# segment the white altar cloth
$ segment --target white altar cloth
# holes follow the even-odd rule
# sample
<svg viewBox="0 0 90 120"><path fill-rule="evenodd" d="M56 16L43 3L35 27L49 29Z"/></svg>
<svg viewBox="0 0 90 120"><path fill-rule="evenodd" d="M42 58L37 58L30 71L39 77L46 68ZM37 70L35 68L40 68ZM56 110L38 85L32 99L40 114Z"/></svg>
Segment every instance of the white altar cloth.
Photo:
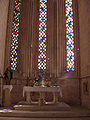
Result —
<svg viewBox="0 0 90 120"><path fill-rule="evenodd" d="M60 86L56 86L48 87L41 87L37 86L33 87L28 86L24 86L23 89L23 98L25 94L25 92L51 92L56 93L54 92L59 92L61 97L62 97L62 91Z"/></svg>
<svg viewBox="0 0 90 120"><path fill-rule="evenodd" d="M40 94L40 99L46 100L44 98L44 93L47 92L52 92L53 94L53 103L59 102L58 101L58 97L57 93L59 93L60 97L62 97L62 91L60 86L47 87L43 87L35 86L37 87L24 86L23 89L23 96L24 98L26 92L26 101L30 104L32 101L30 95L31 92L39 92Z"/></svg>

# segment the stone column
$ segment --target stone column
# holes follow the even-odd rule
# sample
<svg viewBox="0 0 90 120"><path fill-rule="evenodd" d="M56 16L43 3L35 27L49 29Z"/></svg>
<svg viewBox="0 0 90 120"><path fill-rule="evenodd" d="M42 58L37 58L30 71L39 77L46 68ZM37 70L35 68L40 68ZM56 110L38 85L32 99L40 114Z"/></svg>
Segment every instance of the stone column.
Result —
<svg viewBox="0 0 90 120"><path fill-rule="evenodd" d="M64 67L65 69L64 64L65 50L64 52L65 48L65 18L64 14L65 16L64 9L64 1L62 0L58 0L57 3L57 76L58 78L61 77L64 71Z"/></svg>
<svg viewBox="0 0 90 120"><path fill-rule="evenodd" d="M30 45L30 55L29 53L30 57L30 67L29 72L31 78L32 76L32 72L33 66L32 61L33 63L32 55L33 57L33 41L32 43L33 39L33 19L34 21L33 16L34 5L34 1L31 0L31 13L30 11L31 17L30 15L31 19L30 17L31 23L31 28L30 32L31 32Z"/></svg>
<svg viewBox="0 0 90 120"><path fill-rule="evenodd" d="M1 0L0 3L0 17L1 15L0 20L0 73L3 74L4 70L4 64L5 54L6 40L7 27L8 15L8 14L9 0L5 1L7 0Z"/></svg>
<svg viewBox="0 0 90 120"><path fill-rule="evenodd" d="M6 41L7 31L7 27L8 15L9 1L10 0L5 1L7 0L0 0L0 105L2 105L3 93L3 75L4 71L5 57L6 59L5 55Z"/></svg>
<svg viewBox="0 0 90 120"><path fill-rule="evenodd" d="M32 32L31 30L32 34L32 36L31 40L32 38L31 43L31 68L29 69L33 72L30 72L32 78L35 77L36 72L37 74L38 68L38 51L39 37L39 8L40 4L39 6L39 1L35 0L33 1L32 2L33 6L32 4L32 14L31 12L32 16Z"/></svg>
<svg viewBox="0 0 90 120"><path fill-rule="evenodd" d="M53 0L52 1L52 2L50 1L48 1L48 24L47 22L48 26L47 24L48 28L47 33L48 31L47 37L48 35L47 44L47 58L48 62L47 60L48 69L50 73L50 77L52 77L53 67L53 28L54 20L53 22L54 18L53 13Z"/></svg>
<svg viewBox="0 0 90 120"><path fill-rule="evenodd" d="M53 12L54 16L53 21L54 21L53 28L53 71L55 79L57 76L57 0L54 0L53 5Z"/></svg>
<svg viewBox="0 0 90 120"><path fill-rule="evenodd" d="M3 88L4 92L3 101L3 105L6 107L10 107L11 105L11 91L13 87L12 85L4 85Z"/></svg>
<svg viewBox="0 0 90 120"><path fill-rule="evenodd" d="M32 40L32 13L31 15L32 11L32 0L29 0L29 10L28 8L29 14L28 12L29 16L29 22L28 20L29 24L29 28L28 39L28 77L30 77L31 67L31 55L32 43L31 44Z"/></svg>
<svg viewBox="0 0 90 120"><path fill-rule="evenodd" d="M86 107L90 108L90 35L89 30L90 32L90 26L89 28L90 24L90 1L88 0L81 0L83 1L78 1L79 13L79 24L80 28L79 26L80 40L80 72L81 88L81 97L82 105Z"/></svg>
<svg viewBox="0 0 90 120"><path fill-rule="evenodd" d="M73 72L67 72L67 63L66 58L67 54L66 47L66 17L65 4L65 0L58 0L58 39L57 39L59 44L56 45L58 45L57 50L58 48L57 52L58 56L57 54L57 63L58 61L57 66L58 64L57 69L57 82L59 86L59 83L62 87L63 95L63 100L69 102L76 103L76 100L78 105L79 103L79 81L77 75L77 68L75 71ZM78 18L74 20L74 24L75 22L74 27L76 28L75 31L75 58L76 62L75 63L77 63L77 54L76 56L77 52L76 54L77 50L76 52L77 45L76 47L77 43L77 41L76 43L78 36L77 31L78 27L77 22ZM73 18L76 18L77 16L77 9L76 11L77 7L76 9L77 5L76 7L76 1L74 1L73 4L73 9L74 15L73 13ZM76 69L77 67L77 64L75 65ZM77 96L76 98L73 96ZM72 88L72 92L71 90Z"/></svg>
<svg viewBox="0 0 90 120"><path fill-rule="evenodd" d="M25 78L30 77L30 73L32 73L32 30L33 26L32 21L33 17L32 19L33 11L33 5L32 0L28 0L27 2L24 0L23 0L22 5L21 21L21 24L20 29L21 27L20 36L21 38L19 46L19 68L18 66L19 72L20 70L23 76L23 78Z"/></svg>

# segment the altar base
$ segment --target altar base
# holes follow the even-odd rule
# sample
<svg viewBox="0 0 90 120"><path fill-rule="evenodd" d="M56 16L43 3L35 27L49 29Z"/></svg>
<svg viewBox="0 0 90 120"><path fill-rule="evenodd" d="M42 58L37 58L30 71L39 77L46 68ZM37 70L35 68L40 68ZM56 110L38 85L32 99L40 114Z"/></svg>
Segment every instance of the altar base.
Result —
<svg viewBox="0 0 90 120"><path fill-rule="evenodd" d="M38 106L38 104L34 105L36 104L30 104L28 105L29 104L24 105L24 104L15 105L14 108L15 110L19 110L32 111L69 111L71 109L70 106L63 102L59 102L61 103L53 104L49 104L49 103L42 106ZM23 101L23 103L24 103L24 102ZM25 101L25 103L26 103L26 102Z"/></svg>

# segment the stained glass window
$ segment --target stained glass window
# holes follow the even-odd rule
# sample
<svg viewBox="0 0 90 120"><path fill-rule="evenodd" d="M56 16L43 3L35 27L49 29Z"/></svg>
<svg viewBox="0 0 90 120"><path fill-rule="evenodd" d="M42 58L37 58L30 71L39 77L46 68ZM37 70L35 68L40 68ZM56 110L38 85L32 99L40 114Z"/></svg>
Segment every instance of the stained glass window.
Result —
<svg viewBox="0 0 90 120"><path fill-rule="evenodd" d="M14 9L13 13L14 13L13 19L12 30L12 36L11 40L12 38L11 45L11 51L10 62L10 66L12 70L16 70L17 64L17 58L18 46L19 32L19 28L20 14L21 4L21 0L15 0L14 3Z"/></svg>
<svg viewBox="0 0 90 120"><path fill-rule="evenodd" d="M39 18L39 48L38 63L38 69L41 70L45 71L46 67L46 41L47 37L46 39L47 24L47 0L40 0L40 6L39 13L40 11Z"/></svg>
<svg viewBox="0 0 90 120"><path fill-rule="evenodd" d="M65 0L66 14L66 44L67 56L66 60L67 58L67 71L74 71L74 38L73 23L73 13L72 4L72 0Z"/></svg>

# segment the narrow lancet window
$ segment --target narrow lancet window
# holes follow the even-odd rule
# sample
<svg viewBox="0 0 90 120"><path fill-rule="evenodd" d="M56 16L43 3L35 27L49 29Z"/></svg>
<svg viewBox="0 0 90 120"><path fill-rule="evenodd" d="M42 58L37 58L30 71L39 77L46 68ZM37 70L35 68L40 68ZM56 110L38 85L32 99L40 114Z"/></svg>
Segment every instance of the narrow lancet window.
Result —
<svg viewBox="0 0 90 120"><path fill-rule="evenodd" d="M11 51L10 60L10 64L11 70L16 70L17 64L17 58L18 46L19 32L19 26L20 16L21 4L21 0L15 0L14 3L14 9L13 13L14 13L13 19L12 30L11 45Z"/></svg>
<svg viewBox="0 0 90 120"><path fill-rule="evenodd" d="M74 36L73 21L73 13L72 4L72 0L65 0L66 14L66 47L67 55L66 59L67 63L67 71L74 71Z"/></svg>
<svg viewBox="0 0 90 120"><path fill-rule="evenodd" d="M39 14L40 12L39 17L39 48L38 63L38 69L44 71L46 70L46 44L47 36L46 38L47 24L47 0L40 0L40 5Z"/></svg>

